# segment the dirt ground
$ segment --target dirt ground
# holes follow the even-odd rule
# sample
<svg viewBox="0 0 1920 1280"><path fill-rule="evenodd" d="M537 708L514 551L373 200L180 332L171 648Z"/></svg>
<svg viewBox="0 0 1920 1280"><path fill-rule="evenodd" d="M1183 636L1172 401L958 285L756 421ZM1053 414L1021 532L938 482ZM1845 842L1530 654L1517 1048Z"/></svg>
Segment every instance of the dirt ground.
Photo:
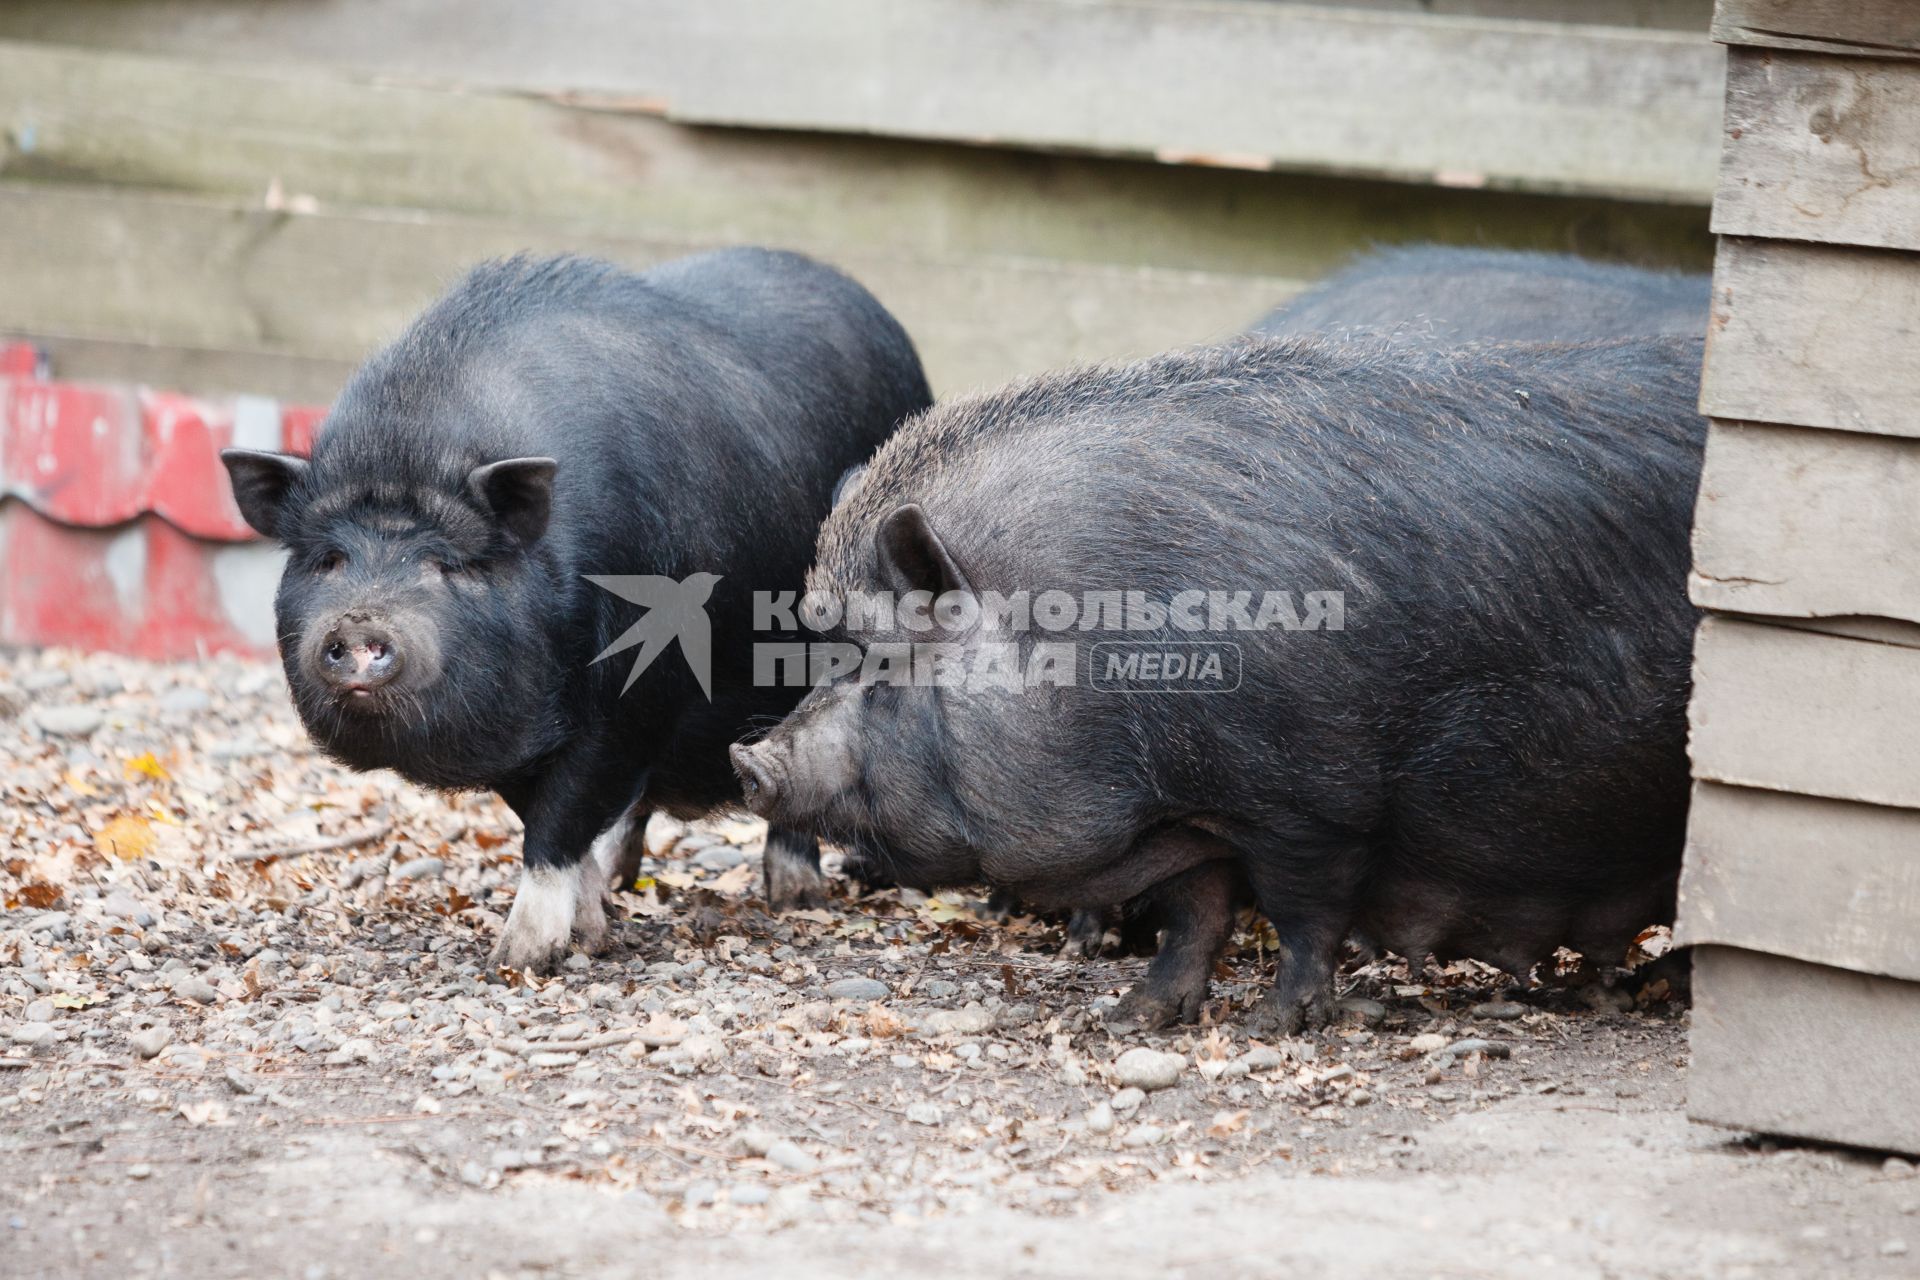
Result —
<svg viewBox="0 0 1920 1280"><path fill-rule="evenodd" d="M1063 958L1057 922L985 919L977 899L841 889L829 910L770 918L757 902L759 827L735 820L659 836L639 891L618 895L614 950L542 983L484 966L516 880L517 824L492 797L430 795L388 775L351 775L310 752L273 667L225 660L171 666L53 652L0 656L0 1273L9 1277L844 1275L1601 1277L1912 1276L1919 1273L1920 1180L1903 1160L1758 1140L1685 1121L1686 1011L1678 1001L1551 984L1517 992L1474 965L1432 970L1416 984L1399 964L1354 962L1338 1026L1266 1045L1235 1030L1265 965L1251 925L1223 966L1206 1025L1159 1036L1112 1037L1097 1016L1145 966L1140 957Z"/></svg>

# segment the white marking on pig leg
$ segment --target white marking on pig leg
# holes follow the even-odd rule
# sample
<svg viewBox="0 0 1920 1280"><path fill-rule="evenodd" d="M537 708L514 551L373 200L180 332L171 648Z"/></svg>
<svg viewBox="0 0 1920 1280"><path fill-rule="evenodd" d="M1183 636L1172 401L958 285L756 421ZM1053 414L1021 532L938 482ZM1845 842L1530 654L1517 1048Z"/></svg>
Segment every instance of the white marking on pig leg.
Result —
<svg viewBox="0 0 1920 1280"><path fill-rule="evenodd" d="M538 866L524 871L509 915L492 955L492 963L524 971L541 972L553 969L565 955L577 913L576 903L581 885L578 865L594 865L588 859L572 868Z"/></svg>
<svg viewBox="0 0 1920 1280"><path fill-rule="evenodd" d="M596 866L604 876L603 888L615 887L624 888L631 884L638 869L638 854L629 855L628 849L636 824L635 811L629 810L616 819L610 827L594 840L587 861Z"/></svg>
<svg viewBox="0 0 1920 1280"><path fill-rule="evenodd" d="M607 905L609 879L597 857L589 856L576 863L576 889L573 906L572 932L579 950L588 955L598 954L605 948L608 932Z"/></svg>

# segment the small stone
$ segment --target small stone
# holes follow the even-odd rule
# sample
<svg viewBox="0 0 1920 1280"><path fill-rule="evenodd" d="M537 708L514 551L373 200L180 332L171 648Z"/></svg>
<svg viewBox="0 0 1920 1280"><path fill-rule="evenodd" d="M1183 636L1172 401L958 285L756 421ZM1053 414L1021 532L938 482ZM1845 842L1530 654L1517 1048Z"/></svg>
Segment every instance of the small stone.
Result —
<svg viewBox="0 0 1920 1280"><path fill-rule="evenodd" d="M682 1204L687 1207L702 1207L713 1204L717 1200L720 1188L716 1182L702 1179L689 1184L682 1193Z"/></svg>
<svg viewBox="0 0 1920 1280"><path fill-rule="evenodd" d="M574 1052L547 1051L534 1053L526 1059L532 1068L550 1068L571 1066L578 1061L579 1055Z"/></svg>
<svg viewBox="0 0 1920 1280"><path fill-rule="evenodd" d="M1476 1004L1470 1008L1470 1016L1477 1018L1495 1020L1511 1020L1518 1019L1528 1011L1528 1006L1515 1001L1493 1001Z"/></svg>
<svg viewBox="0 0 1920 1280"><path fill-rule="evenodd" d="M1164 1136L1164 1130L1154 1124L1139 1124L1129 1131L1123 1139L1123 1145L1130 1148L1141 1148L1154 1145L1161 1141Z"/></svg>
<svg viewBox="0 0 1920 1280"><path fill-rule="evenodd" d="M790 1172L808 1175L818 1168L818 1162L794 1142L782 1139L770 1145L765 1152L765 1159Z"/></svg>
<svg viewBox="0 0 1920 1280"><path fill-rule="evenodd" d="M1375 1026L1384 1020L1387 1014L1386 1006L1378 1001L1363 997L1349 996L1337 1001L1335 1008L1337 1016L1356 1021L1365 1026Z"/></svg>
<svg viewBox="0 0 1920 1280"><path fill-rule="evenodd" d="M172 989L176 996L202 1004L212 1004L219 1000L219 992L209 982L197 975L187 974L175 981Z"/></svg>
<svg viewBox="0 0 1920 1280"><path fill-rule="evenodd" d="M347 1040L337 1049L326 1057L325 1062L329 1065L346 1065L358 1062L368 1062L374 1057L375 1047L371 1040L364 1038L353 1038Z"/></svg>
<svg viewBox="0 0 1920 1280"><path fill-rule="evenodd" d="M1085 1125L1090 1134L1104 1135L1111 1133L1115 1127L1116 1121L1113 1107L1108 1102L1101 1102L1088 1111L1085 1118Z"/></svg>
<svg viewBox="0 0 1920 1280"><path fill-rule="evenodd" d="M892 993L886 984L870 977L847 977L828 983L824 989L826 996L836 999L873 1001L887 998Z"/></svg>
<svg viewBox="0 0 1920 1280"><path fill-rule="evenodd" d="M56 1033L53 1026L45 1022L26 1022L14 1028L10 1036L13 1043L29 1047L34 1047L50 1041Z"/></svg>
<svg viewBox="0 0 1920 1280"><path fill-rule="evenodd" d="M1408 1043L1409 1050L1416 1054L1428 1054L1437 1052L1446 1048L1448 1042L1445 1036L1430 1032L1414 1036Z"/></svg>
<svg viewBox="0 0 1920 1280"><path fill-rule="evenodd" d="M928 1035L959 1034L964 1035L979 1035L989 1030L993 1022L993 1014L978 1004L970 1004L964 1008L956 1010L936 1010L927 1014L920 1025L922 1033Z"/></svg>
<svg viewBox="0 0 1920 1280"><path fill-rule="evenodd" d="M729 1194L729 1200L734 1204L740 1206L757 1206L766 1204L771 1198L771 1190L765 1184L755 1183L743 1183L734 1185Z"/></svg>
<svg viewBox="0 0 1920 1280"><path fill-rule="evenodd" d="M1130 1086L1119 1090L1112 1096L1111 1105L1114 1111L1122 1114L1129 1113L1138 1108L1145 1100L1146 1094L1141 1088Z"/></svg>
<svg viewBox="0 0 1920 1280"><path fill-rule="evenodd" d="M942 1121L942 1111L938 1105L930 1102L917 1102L909 1105L906 1109L906 1118L912 1123L927 1126L939 1126Z"/></svg>
<svg viewBox="0 0 1920 1280"><path fill-rule="evenodd" d="M751 1156L764 1157L780 1139L766 1130L756 1129L746 1129L739 1136L739 1140L744 1150Z"/></svg>
<svg viewBox="0 0 1920 1280"><path fill-rule="evenodd" d="M1183 1055L1140 1047L1124 1052L1114 1064L1113 1078L1122 1085L1149 1091L1172 1087L1177 1081L1187 1065Z"/></svg>
<svg viewBox="0 0 1920 1280"><path fill-rule="evenodd" d="M1879 1251L1882 1256L1891 1257L1905 1256L1909 1250L1907 1243L1904 1239L1896 1238L1887 1241L1882 1244Z"/></svg>
<svg viewBox="0 0 1920 1280"><path fill-rule="evenodd" d="M82 738L92 736L104 722L104 714L97 708L79 705L37 707L33 716L34 721L42 732L52 736Z"/></svg>
<svg viewBox="0 0 1920 1280"><path fill-rule="evenodd" d="M204 690L189 686L177 686L170 689L157 700L157 705L160 710L173 713L194 713L208 710L211 706L211 696Z"/></svg>
<svg viewBox="0 0 1920 1280"><path fill-rule="evenodd" d="M948 980L935 978L921 984L918 988L919 993L930 999L944 999L955 995L959 989L956 984Z"/></svg>
<svg viewBox="0 0 1920 1280"><path fill-rule="evenodd" d="M1346 1095L1347 1106L1356 1107L1368 1105L1373 1101L1373 1095L1366 1089L1354 1089Z"/></svg>
<svg viewBox="0 0 1920 1280"><path fill-rule="evenodd" d="M135 898L125 892L117 891L108 895L101 903L101 910L107 916L120 919L135 920L145 915L151 922L151 916Z"/></svg>
<svg viewBox="0 0 1920 1280"><path fill-rule="evenodd" d="M741 850L729 844L716 844L701 850L691 858L692 864L703 869L714 871L726 871L743 864L748 860L746 854Z"/></svg>
<svg viewBox="0 0 1920 1280"><path fill-rule="evenodd" d="M1249 1049L1238 1061L1245 1063L1249 1072L1257 1072L1277 1069L1284 1064L1285 1058L1279 1051L1269 1046L1258 1045Z"/></svg>
<svg viewBox="0 0 1920 1280"><path fill-rule="evenodd" d="M1881 1167L1882 1174L1889 1179L1896 1180L1913 1179L1916 1175L1916 1165L1897 1156L1890 1156L1883 1163Z"/></svg>
<svg viewBox="0 0 1920 1280"><path fill-rule="evenodd" d="M144 1180L152 1176L153 1170L151 1164L140 1163L130 1166L127 1170L127 1176L134 1180Z"/></svg>
<svg viewBox="0 0 1920 1280"><path fill-rule="evenodd" d="M436 878L444 873L446 865L444 860L437 857L420 857L394 866L389 873L390 878L403 881Z"/></svg>
<svg viewBox="0 0 1920 1280"><path fill-rule="evenodd" d="M33 1023L50 1023L55 1019L57 1011L51 1000L34 1000L27 1005L23 1013L24 1020Z"/></svg>
<svg viewBox="0 0 1920 1280"><path fill-rule="evenodd" d="M169 1026L157 1025L136 1033L129 1038L129 1044L138 1057L144 1060L149 1060L159 1055L172 1041L173 1034Z"/></svg>
<svg viewBox="0 0 1920 1280"><path fill-rule="evenodd" d="M1463 1057L1476 1052L1481 1053L1490 1058L1508 1058L1511 1054L1511 1047L1507 1044L1489 1041L1482 1038L1466 1038L1454 1042L1447 1046L1447 1052L1457 1057Z"/></svg>

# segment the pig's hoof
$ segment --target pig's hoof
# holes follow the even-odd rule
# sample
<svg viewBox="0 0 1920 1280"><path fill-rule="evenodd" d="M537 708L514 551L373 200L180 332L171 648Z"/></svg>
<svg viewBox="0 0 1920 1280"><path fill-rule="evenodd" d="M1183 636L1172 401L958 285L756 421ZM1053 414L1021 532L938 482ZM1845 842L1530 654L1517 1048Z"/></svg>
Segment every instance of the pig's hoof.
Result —
<svg viewBox="0 0 1920 1280"><path fill-rule="evenodd" d="M824 907L828 900L826 876L817 866L810 866L790 858L776 858L770 855L765 862L765 891L769 908L776 912Z"/></svg>
<svg viewBox="0 0 1920 1280"><path fill-rule="evenodd" d="M599 866L590 857L569 868L539 867L524 874L503 931L491 954L491 964L543 975L556 971L567 956L575 930L583 928L599 940L605 940L606 922L598 883Z"/></svg>
<svg viewBox="0 0 1920 1280"><path fill-rule="evenodd" d="M1196 1020L1205 1000L1205 992L1172 993L1152 989L1148 983L1142 982L1131 989L1106 1016L1108 1030L1117 1034L1157 1031L1176 1024Z"/></svg>
<svg viewBox="0 0 1920 1280"><path fill-rule="evenodd" d="M1251 1012L1247 1021L1247 1033L1256 1037L1289 1037L1324 1027L1331 1019L1333 1010L1331 992L1316 992L1311 995L1286 997L1270 993Z"/></svg>

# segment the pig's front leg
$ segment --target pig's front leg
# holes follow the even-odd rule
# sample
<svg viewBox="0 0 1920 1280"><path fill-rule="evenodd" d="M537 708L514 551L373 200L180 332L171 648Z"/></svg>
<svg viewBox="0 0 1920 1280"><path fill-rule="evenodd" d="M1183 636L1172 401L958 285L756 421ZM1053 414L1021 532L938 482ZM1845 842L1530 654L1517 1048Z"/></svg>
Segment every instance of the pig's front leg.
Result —
<svg viewBox="0 0 1920 1280"><path fill-rule="evenodd" d="M491 955L491 964L539 974L555 972L575 943L589 955L604 947L607 931L605 903L613 872L638 817L631 801L624 793L610 796L589 786L550 780L523 793L505 793L525 825L523 872L509 916Z"/></svg>
<svg viewBox="0 0 1920 1280"><path fill-rule="evenodd" d="M825 906L827 899L827 882L821 867L818 840L812 835L791 827L770 822L763 857L763 871L767 901L770 909L776 912Z"/></svg>
<svg viewBox="0 0 1920 1280"><path fill-rule="evenodd" d="M1197 1019L1209 993L1213 966L1229 940L1238 906L1245 896L1243 877L1232 861L1218 860L1198 865L1147 890L1144 904L1160 933L1160 945L1144 976L1108 1015L1108 1025L1116 1031L1157 1029Z"/></svg>
<svg viewBox="0 0 1920 1280"><path fill-rule="evenodd" d="M1355 898L1364 872L1365 852L1346 846L1262 850L1245 860L1246 871L1257 904L1276 932L1281 953L1273 987L1249 1016L1247 1030L1256 1036L1289 1036L1325 1025L1331 1019L1334 1002L1333 982L1339 950L1353 923Z"/></svg>

